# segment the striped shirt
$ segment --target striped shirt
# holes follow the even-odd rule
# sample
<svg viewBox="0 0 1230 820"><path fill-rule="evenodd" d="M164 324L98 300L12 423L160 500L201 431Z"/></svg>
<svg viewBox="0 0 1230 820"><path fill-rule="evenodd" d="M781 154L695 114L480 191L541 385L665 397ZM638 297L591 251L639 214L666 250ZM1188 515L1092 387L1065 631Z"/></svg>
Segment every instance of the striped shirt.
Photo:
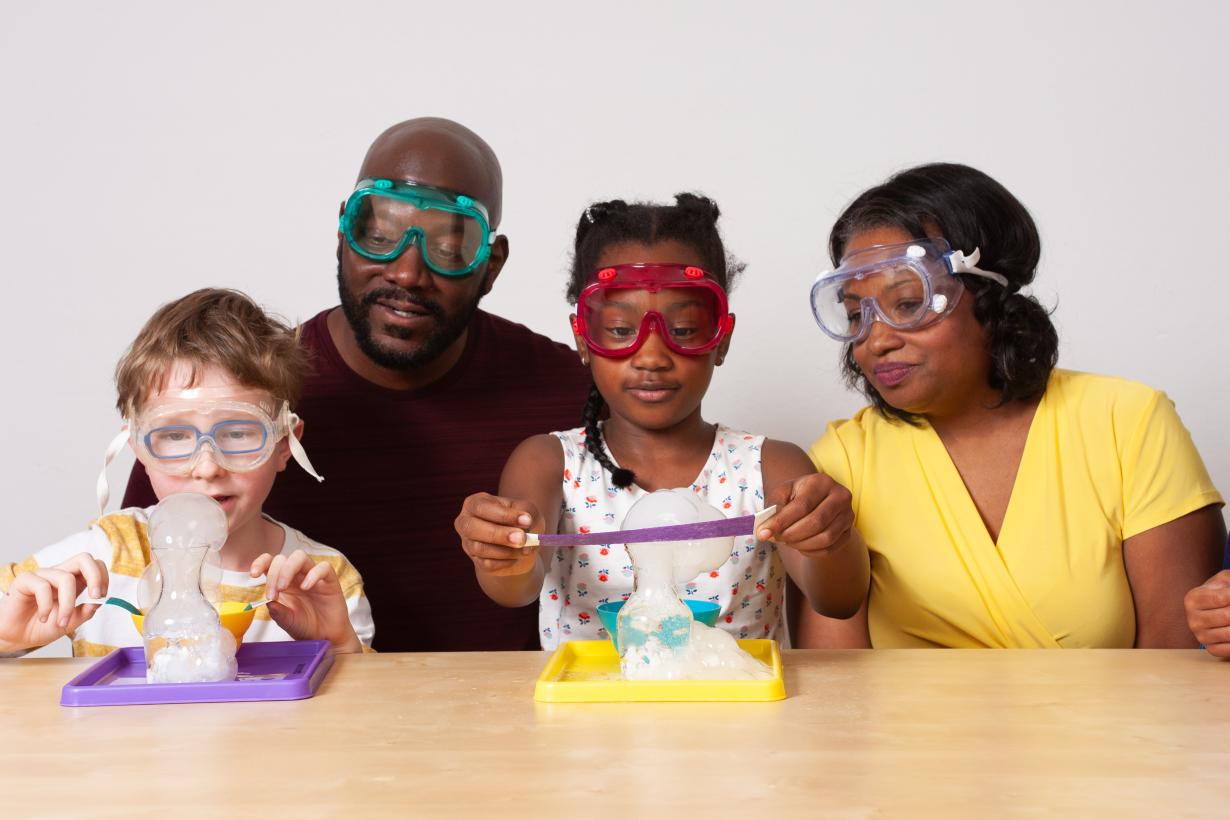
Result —
<svg viewBox="0 0 1230 820"><path fill-rule="evenodd" d="M139 580L151 561L147 522L153 507L124 509L98 519L86 530L45 548L19 563L0 563L0 596L7 591L18 573L54 566L84 551L106 564L109 575L108 595L137 603ZM339 551L312 541L299 531L266 517L282 528L284 535L282 554L289 555L301 549L316 562L327 561L332 565L346 598L351 623L365 648L369 648L375 631L371 611L359 573ZM142 644L142 636L128 612L116 606L102 606L70 636L74 656L101 656L121 646L138 646ZM217 598L221 601L253 602L265 598L264 578L252 578L248 572L222 569ZM292 638L273 621L266 607L262 605L255 612L253 623L244 636L244 642L285 641Z"/></svg>

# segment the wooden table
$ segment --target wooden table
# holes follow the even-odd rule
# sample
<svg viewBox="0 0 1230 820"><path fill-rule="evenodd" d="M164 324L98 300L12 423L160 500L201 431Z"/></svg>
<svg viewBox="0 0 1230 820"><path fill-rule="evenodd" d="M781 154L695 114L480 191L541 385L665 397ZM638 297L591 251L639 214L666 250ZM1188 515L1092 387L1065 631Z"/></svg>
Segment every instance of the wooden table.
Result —
<svg viewBox="0 0 1230 820"><path fill-rule="evenodd" d="M1127 650L1005 651L880 650L785 653L788 700L773 703L633 704L539 704L532 700L533 683L547 657L540 653L394 654L340 657L314 699L290 702L67 708L58 705L61 686L88 665L88 659L0 660L0 813L5 817L130 817L154 814L264 818L419 816L678 818L801 816L989 816L1049 812L1069 816L1230 816L1230 666L1200 652Z"/></svg>

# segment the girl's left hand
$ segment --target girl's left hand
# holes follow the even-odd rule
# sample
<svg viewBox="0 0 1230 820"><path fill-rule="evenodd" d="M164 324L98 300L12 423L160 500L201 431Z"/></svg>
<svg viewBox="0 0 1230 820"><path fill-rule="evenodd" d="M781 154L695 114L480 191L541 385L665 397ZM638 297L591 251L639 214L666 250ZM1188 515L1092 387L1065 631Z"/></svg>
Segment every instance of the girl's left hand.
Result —
<svg viewBox="0 0 1230 820"><path fill-rule="evenodd" d="M855 520L851 502L851 492L824 473L811 473L779 485L766 495L766 506L777 504L778 509L775 515L763 524L756 534L758 540L769 541L792 548L809 557L843 546L849 541Z"/></svg>
<svg viewBox="0 0 1230 820"><path fill-rule="evenodd" d="M316 639L329 640L337 652L362 652L362 646L351 624L345 597L334 569L328 561L315 562L301 549L288 556L263 554L253 562L250 571L252 577L266 576L265 594L270 600L267 606L273 620L295 640Z"/></svg>

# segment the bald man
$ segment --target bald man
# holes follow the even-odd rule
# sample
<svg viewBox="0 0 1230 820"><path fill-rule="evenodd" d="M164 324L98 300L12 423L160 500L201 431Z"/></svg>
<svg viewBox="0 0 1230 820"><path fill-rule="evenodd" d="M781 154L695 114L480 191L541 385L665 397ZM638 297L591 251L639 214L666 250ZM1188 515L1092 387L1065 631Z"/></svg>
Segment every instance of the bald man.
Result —
<svg viewBox="0 0 1230 820"><path fill-rule="evenodd" d="M506 458L520 441L535 434L577 426L591 381L570 348L478 308L508 261L509 241L499 233L503 177L495 153L480 137L455 121L422 117L390 127L371 146L358 173L358 185L342 206L338 245L339 306L325 310L303 325L301 338L316 367L295 410L305 421L304 444L325 482L319 484L300 469L280 475L264 508L268 514L345 553L361 572L377 629L373 646L380 651L506 650L539 648L537 605L511 610L492 603L478 586L470 560L459 547L453 523L467 494L495 490ZM125 507L156 503L138 462L124 499Z"/></svg>

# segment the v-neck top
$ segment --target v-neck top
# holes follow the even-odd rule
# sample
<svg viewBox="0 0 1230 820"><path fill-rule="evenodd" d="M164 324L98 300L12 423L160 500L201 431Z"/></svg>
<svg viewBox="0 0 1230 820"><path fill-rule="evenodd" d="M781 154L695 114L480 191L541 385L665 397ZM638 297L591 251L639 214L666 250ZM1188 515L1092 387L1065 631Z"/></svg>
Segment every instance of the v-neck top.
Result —
<svg viewBox="0 0 1230 820"><path fill-rule="evenodd" d="M1135 610L1123 560L1123 540L1206 506L1223 502L1172 403L1164 393L1132 381L1055 369L1032 421L998 540L993 540L941 439L925 420L914 426L865 407L851 419L833 422L809 452L817 467L851 490L857 527L867 543L873 565L868 617L872 644L877 647L1132 647L1136 636Z"/></svg>

